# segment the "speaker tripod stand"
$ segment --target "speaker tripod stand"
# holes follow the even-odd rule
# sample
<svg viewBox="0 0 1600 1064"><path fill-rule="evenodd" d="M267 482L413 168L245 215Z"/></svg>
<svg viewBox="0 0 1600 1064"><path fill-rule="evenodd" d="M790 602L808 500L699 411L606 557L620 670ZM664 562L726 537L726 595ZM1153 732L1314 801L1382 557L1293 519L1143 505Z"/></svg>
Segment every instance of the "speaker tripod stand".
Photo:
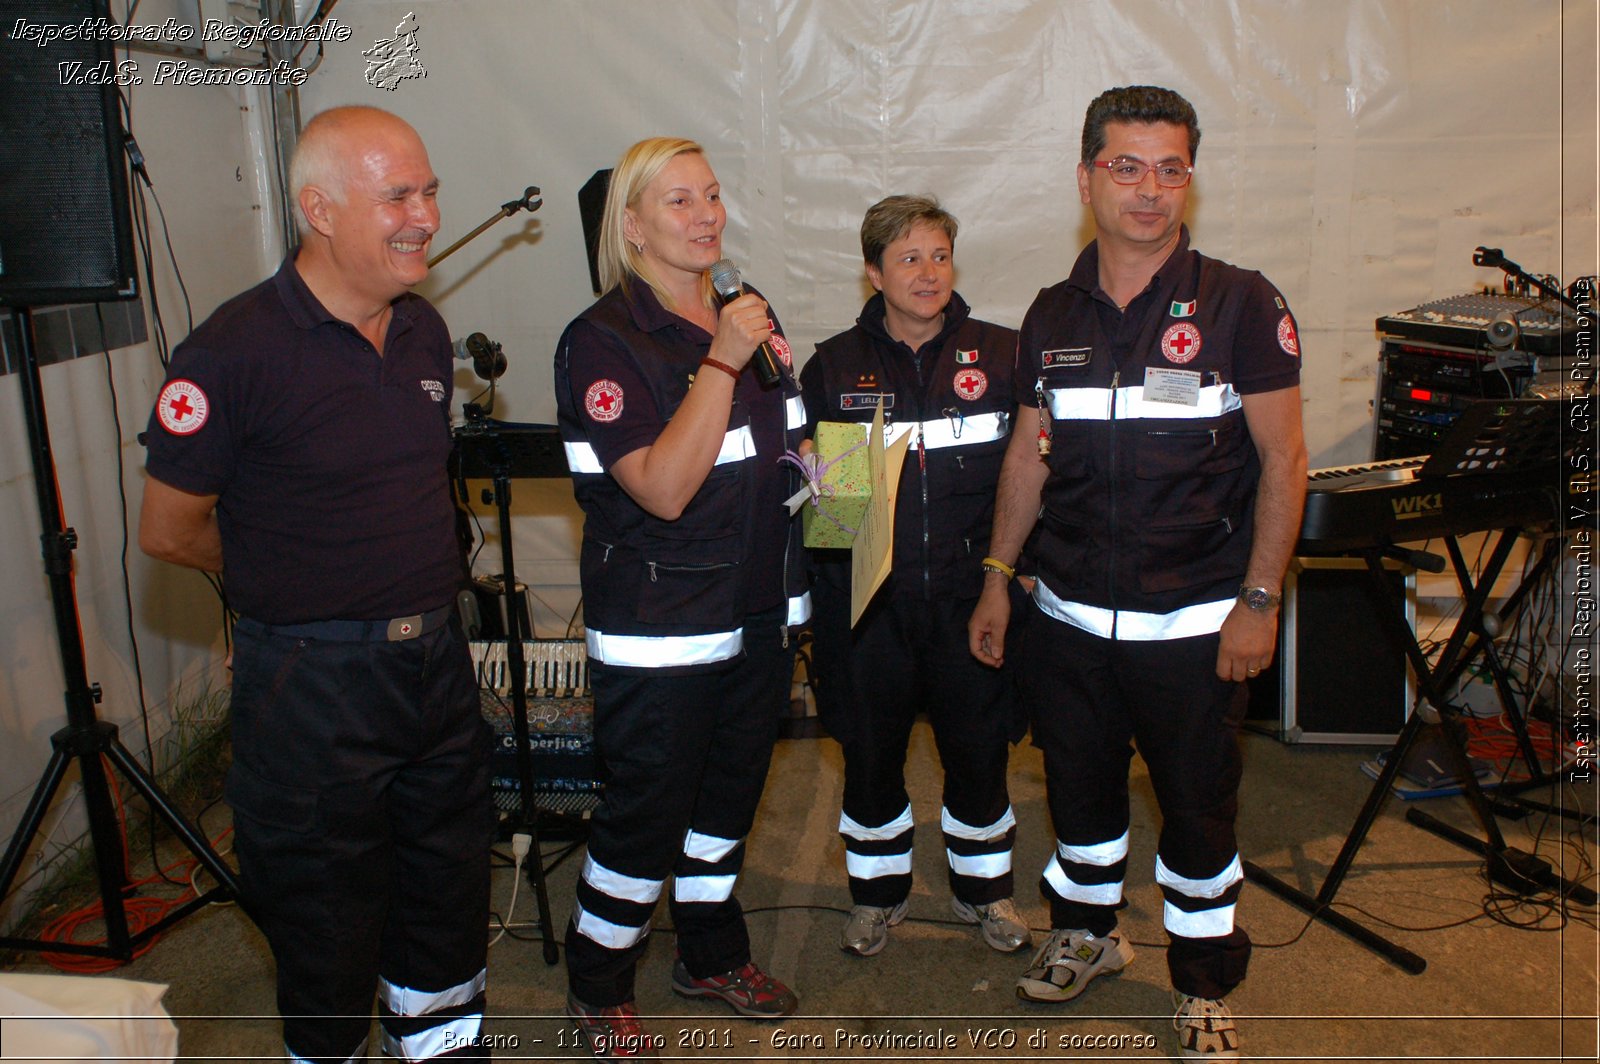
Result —
<svg viewBox="0 0 1600 1064"><path fill-rule="evenodd" d="M53 753L0 863L0 898L10 892L26 853L70 768L76 763L81 781L106 932L105 945L52 942L13 936L0 938L0 946L130 960L136 948L210 901L239 895L235 876L197 829L174 806L118 738L117 726L96 718L100 689L88 682L81 626L72 577L72 554L77 542L75 531L65 527L33 337L31 308L24 306L14 315L20 358L19 374L42 529L41 542L65 681L66 725L52 736ZM111 774L107 764L138 792L215 879L216 886L176 908L159 921L136 932L130 930L124 899L127 888L124 842L113 806Z"/></svg>

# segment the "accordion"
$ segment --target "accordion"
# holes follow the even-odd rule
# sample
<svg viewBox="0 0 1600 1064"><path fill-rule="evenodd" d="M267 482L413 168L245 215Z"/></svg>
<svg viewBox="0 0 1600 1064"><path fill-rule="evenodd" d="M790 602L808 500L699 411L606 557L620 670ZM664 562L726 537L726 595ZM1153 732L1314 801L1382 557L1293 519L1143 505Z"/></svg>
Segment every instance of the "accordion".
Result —
<svg viewBox="0 0 1600 1064"><path fill-rule="evenodd" d="M522 644L525 669L520 681L527 695L528 742L531 765L532 806L537 810L580 815L597 807L602 786L600 768L594 747L593 702L589 692L587 657L583 640L528 640ZM508 647L504 640L471 641L471 656L479 684L482 713L497 737L491 764L491 786L497 808L509 812L520 808L522 783L518 771Z"/></svg>

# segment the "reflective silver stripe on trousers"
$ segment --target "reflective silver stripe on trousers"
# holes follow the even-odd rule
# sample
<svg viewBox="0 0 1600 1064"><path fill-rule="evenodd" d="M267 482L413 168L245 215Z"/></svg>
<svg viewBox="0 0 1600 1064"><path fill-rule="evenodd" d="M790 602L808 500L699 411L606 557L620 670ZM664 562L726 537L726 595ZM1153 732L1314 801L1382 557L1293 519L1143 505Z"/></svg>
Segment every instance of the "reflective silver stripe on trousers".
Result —
<svg viewBox="0 0 1600 1064"><path fill-rule="evenodd" d="M1171 933L1191 938L1221 937L1233 931L1236 905L1232 904L1193 912L1185 910L1169 902L1164 903L1163 924ZM1158 885L1171 888L1188 897L1201 899L1218 898L1243 878L1241 861L1238 855L1217 875L1203 880L1188 879L1172 872L1157 854L1155 876Z"/></svg>
<svg viewBox="0 0 1600 1064"><path fill-rule="evenodd" d="M714 465L720 465L744 460L757 454L750 427L746 425L726 432ZM563 441L563 447L570 472L584 474L603 474L605 470L591 444L581 441Z"/></svg>
<svg viewBox="0 0 1600 1064"><path fill-rule="evenodd" d="M586 634L586 648L591 659L610 665L654 668L711 663L731 659L743 650L742 628L727 632L688 636L654 636L610 635L590 628Z"/></svg>
<svg viewBox="0 0 1600 1064"><path fill-rule="evenodd" d="M1004 836L1016 823L1013 808L1009 806L1001 818L992 824L985 827L978 827L966 824L956 819L947 808L941 807L941 829L943 833L965 840L979 842L989 841Z"/></svg>
<svg viewBox="0 0 1600 1064"><path fill-rule="evenodd" d="M619 925L603 919L587 911L579 904L575 902L573 913L574 926L579 933L607 949L624 949L636 944L647 936L650 930L650 923L637 927Z"/></svg>
<svg viewBox="0 0 1600 1064"><path fill-rule="evenodd" d="M486 990L486 971L482 970L471 979L456 986L435 992L422 991L394 984L380 977L378 994L380 1001L389 1009L398 1015L414 1017L428 1014L441 1009L465 1004Z"/></svg>
<svg viewBox="0 0 1600 1064"><path fill-rule="evenodd" d="M886 426L886 445L893 443L908 433L913 433L911 446L915 446L915 431L921 431L925 450L992 442L1009 436L1011 426L1009 416L1000 412L990 412L965 417L957 416L921 421L899 422Z"/></svg>
<svg viewBox="0 0 1600 1064"><path fill-rule="evenodd" d="M581 875L584 880L597 890L611 897L639 904L654 904L660 896L664 881L633 877L605 868L590 855L586 859Z"/></svg>
<svg viewBox="0 0 1600 1064"><path fill-rule="evenodd" d="M1055 595L1042 579L1035 582L1033 598L1037 606L1049 616L1102 638L1135 641L1155 641L1185 638L1218 632L1235 603L1235 597L1196 604L1165 614L1117 611L1064 600Z"/></svg>
<svg viewBox="0 0 1600 1064"><path fill-rule="evenodd" d="M1011 850L1008 845L996 852L981 854L960 854L946 846L948 864L956 874L970 877L991 879L1011 872ZM1009 805L1002 817L992 824L984 827L975 827L958 820L945 808L941 807L941 831L951 836L973 842L1004 842L1006 834L1016 823L1013 809Z"/></svg>
<svg viewBox="0 0 1600 1064"><path fill-rule="evenodd" d="M803 397L799 395L788 397L785 403L785 418L786 430L794 430L802 428L807 424L807 417Z"/></svg>
<svg viewBox="0 0 1600 1064"><path fill-rule="evenodd" d="M1114 414L1115 420L1154 419L1201 419L1218 417L1242 408L1241 399L1231 384L1204 386L1198 389L1198 403L1194 406L1145 400L1143 385L1120 387L1114 390L1116 406ZM1110 420L1113 416L1113 390L1104 388L1060 388L1046 390L1051 418L1057 420Z"/></svg>
<svg viewBox="0 0 1600 1064"><path fill-rule="evenodd" d="M910 852L892 855L863 855L852 852L846 849L846 868L849 877L859 879L873 879L891 875L909 875L912 870L912 856Z"/></svg>
<svg viewBox="0 0 1600 1064"><path fill-rule="evenodd" d="M1053 855L1048 861L1043 873L1043 877L1055 893L1066 900L1098 905L1113 905L1121 902L1123 885L1121 881L1099 884L1080 884L1069 877Z"/></svg>
<svg viewBox="0 0 1600 1064"><path fill-rule="evenodd" d="M848 837L862 841L877 841L893 839L913 828L915 824L910 804L893 820L876 828L864 826L857 822L841 811L838 829L840 833Z"/></svg>
<svg viewBox="0 0 1600 1064"><path fill-rule="evenodd" d="M954 874L975 878L991 879L999 877L1011 872L1011 852L1009 848L1000 852L990 854L968 855L958 854L947 849L947 859Z"/></svg>
<svg viewBox="0 0 1600 1064"><path fill-rule="evenodd" d="M684 855L691 859L711 863L722 860L739 845L742 839L727 839L695 832L692 829L686 832L683 848Z"/></svg>
<svg viewBox="0 0 1600 1064"><path fill-rule="evenodd" d="M1155 872L1158 885L1171 888L1188 897L1206 899L1219 897L1235 884L1243 880L1241 859L1237 853L1225 868L1215 876L1202 880L1193 880L1182 877L1171 871L1157 854Z"/></svg>
<svg viewBox="0 0 1600 1064"><path fill-rule="evenodd" d="M1218 908L1192 912L1188 912L1166 901L1163 908L1163 923L1165 928L1174 935L1190 938L1211 938L1224 936L1233 932L1236 905L1232 904Z"/></svg>
<svg viewBox="0 0 1600 1064"><path fill-rule="evenodd" d="M678 876L673 879L673 899L681 903L720 903L726 901L732 894L737 876L733 874L707 876Z"/></svg>
<svg viewBox="0 0 1600 1064"><path fill-rule="evenodd" d="M416 1033L397 1038L386 1030L382 1032L381 1044L385 1054L396 1059L411 1062L428 1060L464 1047L475 1046L480 1035L483 1018L482 1013L459 1017Z"/></svg>
<svg viewBox="0 0 1600 1064"><path fill-rule="evenodd" d="M878 855L864 855L853 852L846 845L846 859L847 875L857 879L873 879L891 875L908 875L912 871L911 835L914 825L912 810L909 804L894 820L876 828L864 826L841 811L838 830L848 838L860 841L883 841L905 836L906 851L898 854Z"/></svg>
<svg viewBox="0 0 1600 1064"><path fill-rule="evenodd" d="M1129 852L1130 834L1126 831L1118 838L1104 843L1084 845L1070 845L1058 839L1058 851L1063 861L1106 867L1126 858Z"/></svg>
<svg viewBox="0 0 1600 1064"><path fill-rule="evenodd" d="M1043 876L1055 892L1062 898L1087 904L1112 905L1122 901L1122 881L1100 884L1079 884L1067 875L1061 862L1071 862L1102 867L1108 867L1126 858L1129 851L1129 834L1126 830L1119 838L1104 843L1083 845L1070 845L1058 840L1057 855L1048 860Z"/></svg>

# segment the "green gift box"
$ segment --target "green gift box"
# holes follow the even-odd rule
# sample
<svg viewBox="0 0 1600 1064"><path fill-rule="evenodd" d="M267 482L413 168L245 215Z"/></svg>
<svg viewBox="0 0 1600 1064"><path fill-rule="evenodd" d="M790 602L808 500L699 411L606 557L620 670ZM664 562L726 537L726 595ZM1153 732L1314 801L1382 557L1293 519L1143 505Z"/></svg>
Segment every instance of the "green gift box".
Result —
<svg viewBox="0 0 1600 1064"><path fill-rule="evenodd" d="M802 514L804 546L814 548L850 548L857 532L863 523L871 492L868 449L865 445L869 425L857 423L818 422L814 437L815 453L820 456L825 470L819 482L820 496L804 504Z"/></svg>

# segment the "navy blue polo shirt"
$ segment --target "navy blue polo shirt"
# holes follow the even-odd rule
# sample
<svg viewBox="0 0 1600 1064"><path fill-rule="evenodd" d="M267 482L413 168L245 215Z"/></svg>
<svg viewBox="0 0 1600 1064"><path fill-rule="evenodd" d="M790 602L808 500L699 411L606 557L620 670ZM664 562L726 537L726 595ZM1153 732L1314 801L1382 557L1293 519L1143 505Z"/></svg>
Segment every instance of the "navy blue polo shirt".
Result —
<svg viewBox="0 0 1600 1064"><path fill-rule="evenodd" d="M447 328L427 300L409 292L395 301L382 357L354 326L334 318L307 288L289 256L273 277L222 305L176 349L149 425L147 470L153 478L190 493L217 496L228 603L246 617L277 624L337 619L366 620L414 614L452 601L462 576L447 478L452 360Z"/></svg>

